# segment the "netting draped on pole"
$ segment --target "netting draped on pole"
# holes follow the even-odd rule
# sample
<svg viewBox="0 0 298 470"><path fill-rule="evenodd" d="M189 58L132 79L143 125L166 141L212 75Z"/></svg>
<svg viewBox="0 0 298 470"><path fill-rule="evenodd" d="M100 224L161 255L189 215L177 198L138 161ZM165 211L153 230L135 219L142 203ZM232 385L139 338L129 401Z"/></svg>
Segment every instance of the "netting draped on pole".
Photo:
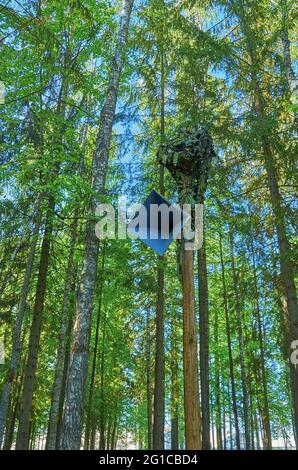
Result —
<svg viewBox="0 0 298 470"><path fill-rule="evenodd" d="M179 131L164 144L161 147L157 157L160 164L167 168L171 174L177 185L180 203L194 204L203 202L205 192L207 187L208 175L212 159L215 155L212 138L208 132L203 126L193 131L185 130Z"/></svg>

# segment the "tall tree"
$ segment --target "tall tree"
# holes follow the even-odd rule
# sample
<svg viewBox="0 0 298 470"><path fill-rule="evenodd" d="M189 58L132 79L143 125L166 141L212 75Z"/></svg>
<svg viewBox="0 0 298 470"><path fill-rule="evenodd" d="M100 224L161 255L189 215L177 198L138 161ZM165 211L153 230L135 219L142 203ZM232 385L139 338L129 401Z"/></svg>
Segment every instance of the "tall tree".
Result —
<svg viewBox="0 0 298 470"><path fill-rule="evenodd" d="M40 205L42 197L39 194L37 207L33 225L32 236L32 240L28 254L19 304L16 321L13 333L12 353L6 380L3 385L0 408L0 449L2 445L9 402L10 391L15 379L17 375L20 360L21 346L21 336L24 317L31 276L38 239L38 235L40 228L42 216L42 211Z"/></svg>
<svg viewBox="0 0 298 470"><path fill-rule="evenodd" d="M285 225L283 205L278 182L278 178L274 154L268 134L264 126L260 126L259 138L262 149L267 178L267 182L270 193L272 207L277 235L280 259L280 269L282 285L286 303L285 316L286 314L286 321L289 326L287 340L288 356L290 359L290 346L298 337L298 308L296 288L294 278L293 266L291 258L290 248ZM258 69L257 64L256 47L257 39L248 22L247 15L240 4L235 9L239 18L242 31L245 39L247 51L251 67L251 83L254 100L255 109L259 122L266 122L268 118L265 109L265 101L257 73ZM298 369L289 360L290 377L291 381L292 403L294 414L294 424L297 436L298 426Z"/></svg>
<svg viewBox="0 0 298 470"><path fill-rule="evenodd" d="M200 353L200 368L201 390L202 420L202 449L210 450L210 417L209 394L209 318L208 295L207 270L206 255L205 241L203 241L202 247L198 252L198 262L199 304L199 313Z"/></svg>
<svg viewBox="0 0 298 470"><path fill-rule="evenodd" d="M61 449L75 449L80 448L83 419L83 406L85 393L89 351L90 329L93 306L93 296L97 275L97 266L99 242L94 230L94 216L98 200L104 193L113 123L114 119L121 74L124 63L125 54L130 18L134 0L123 0L117 41L114 56L112 61L108 87L104 104L100 116L92 167L92 188L93 194L90 198L88 211L89 217L86 229L86 245L74 324L72 335L72 346L67 381L65 402L61 438Z"/></svg>
<svg viewBox="0 0 298 470"><path fill-rule="evenodd" d="M227 293L224 262L223 254L222 237L221 233L219 233L219 242L220 256L221 270L223 293L223 299L225 315L226 326L227 348L228 346L229 363L230 379L231 385L232 405L234 418L235 434L236 446L237 450L240 450L240 434L238 416L237 402L235 380L233 357L232 353L231 332L229 315L228 308Z"/></svg>
<svg viewBox="0 0 298 470"><path fill-rule="evenodd" d="M156 326L156 343L155 366L154 404L153 439L153 449L164 450L164 435L165 413L165 388L164 384L165 380L164 353L164 295L165 273L163 265L164 261L164 257L159 257L157 272L157 287ZM163 43L163 23L161 29L160 64L160 142L162 147L164 142L165 132L165 69ZM165 190L164 185L164 167L159 164L159 192L163 195Z"/></svg>
<svg viewBox="0 0 298 470"><path fill-rule="evenodd" d="M183 291L183 359L184 381L184 401L185 423L185 432L186 448L200 450L202 446L201 435L201 420L200 407L199 384L198 368L197 349L197 334L195 316L194 270L193 251L184 249L182 247L182 269Z"/></svg>
<svg viewBox="0 0 298 470"><path fill-rule="evenodd" d="M29 448L30 438L30 424L32 409L33 396L34 390L38 356L42 323L47 282L47 278L49 263L51 240L53 229L54 198L50 195L48 198L48 205L46 218L44 235L42 243L36 293L32 322L29 341L28 356L25 370L23 392L21 403L19 424L16 445L17 450Z"/></svg>
<svg viewBox="0 0 298 470"><path fill-rule="evenodd" d="M267 376L265 362L265 354L264 345L263 330L260 307L259 300L259 293L257 276L256 265L256 259L254 243L253 235L251 233L251 241L250 239L251 246L253 269L253 278L255 294L256 313L257 319L257 323L258 337L260 352L260 361L262 389L263 412L262 414L264 431L264 450L272 450L271 424L270 426L269 406L268 393ZM251 409L251 413L253 412Z"/></svg>
<svg viewBox="0 0 298 470"><path fill-rule="evenodd" d="M241 379L243 402L243 415L244 421L245 437L246 449L250 450L250 437L249 414L249 399L247 377L246 365L245 358L245 350L243 328L243 321L241 313L241 308L239 296L238 277L236 269L234 245L234 233L233 228L230 224L229 231L229 235L230 249L232 269L233 285L234 295L234 307L236 312L238 339L240 359Z"/></svg>
<svg viewBox="0 0 298 470"><path fill-rule="evenodd" d="M297 105L295 98L297 93L297 79L293 67L292 63L291 50L291 45L289 37L288 27L290 19L289 18L289 13L291 9L291 6L287 0L282 0L280 4L281 10L281 36L283 48L284 69L285 71L288 87L289 94L292 101L294 105ZM294 110L294 117L295 121L296 129L298 128L298 112Z"/></svg>

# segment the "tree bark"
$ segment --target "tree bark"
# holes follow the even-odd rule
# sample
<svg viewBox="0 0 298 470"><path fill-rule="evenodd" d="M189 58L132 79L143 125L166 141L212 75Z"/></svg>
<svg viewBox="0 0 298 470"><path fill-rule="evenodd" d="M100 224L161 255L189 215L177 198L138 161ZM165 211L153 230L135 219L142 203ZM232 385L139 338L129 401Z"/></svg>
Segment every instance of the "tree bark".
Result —
<svg viewBox="0 0 298 470"><path fill-rule="evenodd" d="M156 343L155 366L155 375L154 398L154 410L153 433L153 450L164 450L164 372L164 320L163 316L164 306L164 269L158 266L157 273L157 282L158 288L156 314Z"/></svg>
<svg viewBox="0 0 298 470"><path fill-rule="evenodd" d="M223 450L227 450L227 444L226 425L226 409L225 394L225 390L223 387L222 400L222 420L223 426L222 424L223 432ZM221 375L223 378L222 369L221 371ZM223 385L224 387L224 384Z"/></svg>
<svg viewBox="0 0 298 470"><path fill-rule="evenodd" d="M253 32L246 21L244 12L240 10L239 16L241 28L245 38L252 71L251 75L252 79L252 90L254 94L255 102L255 108L260 125L260 141L262 146L265 168L267 175L267 182L270 194L275 225L277 234L280 263L281 278L285 300L285 324L288 325L285 341L287 348L289 362L292 402L294 417L295 436L298 432L298 368L290 360L291 350L290 346L293 341L298 340L298 312L297 295L294 277L294 273L289 244L287 236L284 215L278 181L278 177L271 145L263 123L266 122L266 117L264 98L259 82L257 71L257 63L255 55L255 41Z"/></svg>
<svg viewBox="0 0 298 470"><path fill-rule="evenodd" d="M178 348L176 328L177 326L176 321L175 316L171 321L171 330L170 334L171 340L171 358L170 362L171 372L171 450L179 450L179 413L178 415L179 407L179 392L178 369Z"/></svg>
<svg viewBox="0 0 298 470"><path fill-rule="evenodd" d="M90 384L88 405L86 421L85 440L84 449L89 449L90 433L92 418L92 407L94 395L94 384L96 369L98 350L99 335L99 331L101 316L102 295L103 287L104 276L105 258L105 249L106 245L103 243L102 252L101 275L99 289L99 301L97 317L96 321L95 336L95 341L93 354L93 358L91 372Z"/></svg>
<svg viewBox="0 0 298 470"><path fill-rule="evenodd" d="M228 386L228 394L227 392L228 400L228 406L229 424L229 445L230 450L233 450L233 445L232 426L232 411L230 389L230 382L229 379L227 384Z"/></svg>
<svg viewBox="0 0 298 470"><path fill-rule="evenodd" d="M68 260L66 272L66 279L64 288L62 308L58 351L53 390L53 395L51 405L48 429L46 445L46 450L53 450L56 448L57 430L59 415L59 409L62 386L63 379L64 363L66 347L66 338L68 323L70 301L70 297L74 265L73 267L74 260L75 246L77 238L78 216L78 209L75 209L74 220L71 230Z"/></svg>
<svg viewBox="0 0 298 470"><path fill-rule="evenodd" d="M183 355L184 377L184 400L185 422L185 437L187 450L198 450L202 449L201 432L200 397L199 398L198 366L197 335L196 326L194 292L194 271L193 250L185 250L183 245L182 250L182 269L183 291Z"/></svg>
<svg viewBox="0 0 298 470"><path fill-rule="evenodd" d="M19 382L18 384L15 380L14 385L16 389L16 393L13 392L13 396L14 400L10 400L12 401L11 406L13 407L12 414L11 418L6 428L5 439L3 447L3 450L10 450L13 442L13 438L15 426L19 410L20 400L21 393L22 389L23 380L25 364L23 365L21 374L20 375Z"/></svg>
<svg viewBox="0 0 298 470"><path fill-rule="evenodd" d="M30 422L33 398L39 349L41 330L43 318L44 303L46 291L51 241L53 225L54 199L50 194L49 198L47 215L45 225L45 231L42 243L39 269L34 309L29 341L27 362L25 370L23 393L21 403L21 407L18 432L17 435L16 450L29 449L30 431Z"/></svg>
<svg viewBox="0 0 298 470"><path fill-rule="evenodd" d="M241 382L242 386L243 404L243 411L244 423L245 435L246 449L250 451L250 437L249 414L249 400L247 382L247 376L245 358L244 338L243 335L242 321L241 308L239 298L239 293L238 278L236 270L234 251L234 234L232 226L230 224L229 230L230 250L232 266L233 289L234 291L234 302L236 314L237 322L238 338L240 358Z"/></svg>
<svg viewBox="0 0 298 470"><path fill-rule="evenodd" d="M93 306L93 294L96 283L99 241L95 233L93 220L98 199L104 192L112 130L121 75L124 62L124 54L126 45L133 0L123 0L116 48L111 67L109 82L105 103L100 115L99 127L92 164L92 188L97 197L92 194L89 204L89 216L91 220L88 220L86 230L86 245L83 264L74 325L72 335L72 345L68 372L64 410L61 434L61 449L79 449L81 444L81 437L83 421L83 406L86 389L90 336L91 321Z"/></svg>
<svg viewBox="0 0 298 470"><path fill-rule="evenodd" d="M42 212L40 206L42 197L41 194L38 198L37 209L33 226L32 236L32 240L29 251L26 266L19 304L13 334L12 354L5 383L3 385L0 407L0 449L2 444L8 408L10 391L13 383L17 374L20 359L21 349L21 334L27 299L34 260L38 237L38 235L41 223Z"/></svg>
<svg viewBox="0 0 298 470"><path fill-rule="evenodd" d="M298 367L291 363L290 358L291 351L290 346L293 341L298 340L298 309L296 288L294 278L293 266L292 264L289 245L287 237L278 183L277 175L270 146L268 139L264 136L262 140L268 184L270 191L273 211L275 220L278 241L280 260L280 267L281 277L285 299L285 307L286 322L289 326L288 331L288 336L285 341L288 347L288 353L291 383L292 403L294 414L294 423L296 434L298 433Z"/></svg>
<svg viewBox="0 0 298 470"><path fill-rule="evenodd" d="M292 99L293 103L297 104L297 88L298 84L292 64L292 61L290 47L290 43L288 31L288 19L287 2L286 0L282 0L281 4L282 12L282 23L281 36L283 48L283 52L284 66L285 71L287 80L289 94ZM294 119L296 130L298 127L298 112L294 112Z"/></svg>
<svg viewBox="0 0 298 470"><path fill-rule="evenodd" d="M208 295L207 271L206 260L205 240L202 247L198 252L198 268L199 316L200 351L200 368L201 390L202 422L202 449L206 450L210 449L210 416L209 393L209 318Z"/></svg>
<svg viewBox="0 0 298 470"><path fill-rule="evenodd" d="M59 404L59 409L57 426L56 439L56 449L60 449L61 426L62 424L63 408L65 396L67 374L69 363L70 343L74 312L75 310L75 302L72 302L71 309L71 315L69 316L67 329L65 351L63 367L63 373L61 389ZM76 291L77 282L76 275L74 275L73 283L72 288L72 292ZM78 272L77 271L75 266L74 273Z"/></svg>
<svg viewBox="0 0 298 470"><path fill-rule="evenodd" d="M164 450L164 435L165 413L165 388L164 383L165 379L164 360L164 283L165 275L163 266L159 264L157 270L157 287L156 326L156 343L155 366L154 404L153 435L153 450ZM160 121L160 141L162 146L164 141L165 125L165 77L163 44L160 51L161 57L161 79L160 88L161 92L160 105L160 110L161 114ZM161 194L164 194L164 169L163 165L159 165L159 189ZM163 263L164 258L159 256L159 263Z"/></svg>
<svg viewBox="0 0 298 470"><path fill-rule="evenodd" d="M261 446L260 447L260 443L259 428L257 416L257 412L255 410L254 415L254 419L256 435L256 450L260 450Z"/></svg>
<svg viewBox="0 0 298 470"><path fill-rule="evenodd" d="M117 423L118 419L117 418L117 410L116 408L116 412L114 417L113 426L111 437L111 450L115 450L116 448L116 441Z"/></svg>
<svg viewBox="0 0 298 470"><path fill-rule="evenodd" d="M146 384L147 406L147 436L148 450L152 450L152 398L151 375L151 347L150 322L150 311L147 307L146 314Z"/></svg>
<svg viewBox="0 0 298 470"><path fill-rule="evenodd" d="M236 446L237 450L240 450L240 437L237 404L236 392L234 372L231 338L231 333L229 316L228 311L227 293L225 277L225 271L223 254L222 243L222 236L220 232L219 237L220 256L221 264L222 282L223 290L223 296L226 326L227 344L228 348L229 362L230 378L233 410L235 431Z"/></svg>
<svg viewBox="0 0 298 470"><path fill-rule="evenodd" d="M217 351L218 345L218 313L217 309L215 313L214 324L214 339L216 347L215 364L215 415L216 433L217 449L221 451L223 446L222 437L222 432L221 409L221 394L220 373L220 369L219 365L220 359Z"/></svg>
<svg viewBox="0 0 298 470"><path fill-rule="evenodd" d="M257 279L256 266L254 243L253 238L251 234L251 248L252 252L253 272L255 298L256 312L258 332L258 337L260 352L260 368L261 374L262 392L263 408L262 412L264 428L264 450L272 450L272 444L271 431L269 411L268 398L267 376L265 364L265 356L263 334L261 316L260 308L259 303L259 296Z"/></svg>
<svg viewBox="0 0 298 470"><path fill-rule="evenodd" d="M104 382L105 364L105 357L106 335L106 313L103 317L102 346L101 354L100 375L100 410L99 408L100 414L100 437L99 450L105 450L106 444L106 436L105 438L106 430L106 426L107 416L105 404Z"/></svg>

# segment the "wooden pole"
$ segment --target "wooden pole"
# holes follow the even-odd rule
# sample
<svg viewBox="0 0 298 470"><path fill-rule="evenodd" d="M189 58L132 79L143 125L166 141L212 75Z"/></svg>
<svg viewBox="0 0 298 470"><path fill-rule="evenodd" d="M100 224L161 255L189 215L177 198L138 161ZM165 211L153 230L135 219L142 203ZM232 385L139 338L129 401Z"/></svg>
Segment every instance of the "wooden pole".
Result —
<svg viewBox="0 0 298 470"><path fill-rule="evenodd" d="M185 434L186 450L202 450L202 444L201 429L202 425L200 409L197 340L195 308L194 275L194 250L186 250L184 240L182 240L182 254L181 258L183 295L183 354L184 388ZM195 201L203 201L204 194L207 186L208 172L212 158L215 154L211 137L206 129L201 127L192 133L188 131L179 134L166 145L163 145L157 156L159 162L169 170L178 187L180 205L189 204L194 208ZM190 135L192 135L192 145L190 145Z"/></svg>
<svg viewBox="0 0 298 470"><path fill-rule="evenodd" d="M194 274L194 252L191 250L185 250L183 245L182 252L182 271L183 293L183 352L184 386L185 431L186 447L187 450L198 450L202 449L201 432L200 398L199 394L198 369L197 337L195 311Z"/></svg>

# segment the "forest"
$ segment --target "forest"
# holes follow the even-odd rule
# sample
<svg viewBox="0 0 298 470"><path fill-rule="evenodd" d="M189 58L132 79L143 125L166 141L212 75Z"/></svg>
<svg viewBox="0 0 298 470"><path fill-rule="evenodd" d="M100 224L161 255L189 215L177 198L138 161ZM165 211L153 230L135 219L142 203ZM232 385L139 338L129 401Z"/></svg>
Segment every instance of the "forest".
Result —
<svg viewBox="0 0 298 470"><path fill-rule="evenodd" d="M298 445L298 309L296 288L297 276L297 138L298 134L297 13L294 0L0 0L0 449L5 450L251 450L296 449ZM203 235L200 245L188 250L185 235L173 241L161 255L141 240L122 235L98 237L95 228L100 217L97 204L117 206L125 197L128 205L143 203L151 193L179 205L203 206Z"/></svg>

